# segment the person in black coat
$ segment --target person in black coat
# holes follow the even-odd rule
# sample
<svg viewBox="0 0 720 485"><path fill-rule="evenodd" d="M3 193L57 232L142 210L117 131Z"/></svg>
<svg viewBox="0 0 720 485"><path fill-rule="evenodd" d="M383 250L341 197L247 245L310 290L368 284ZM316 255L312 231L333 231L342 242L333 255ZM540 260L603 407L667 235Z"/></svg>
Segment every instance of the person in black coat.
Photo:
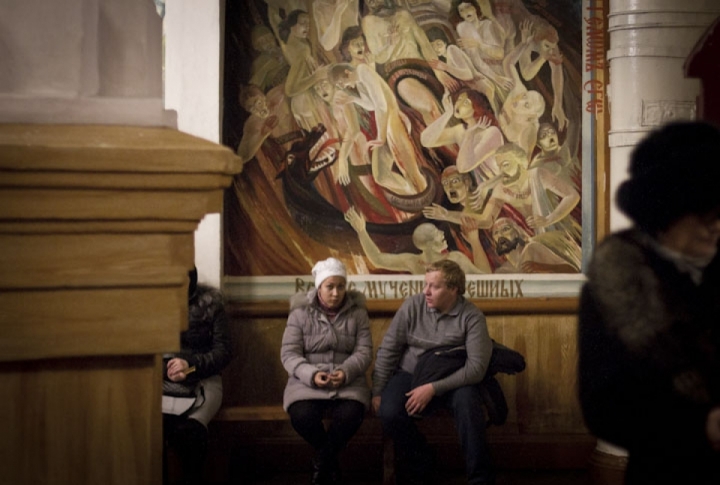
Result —
<svg viewBox="0 0 720 485"><path fill-rule="evenodd" d="M220 372L231 361L231 347L228 326L221 293L214 288L197 283L197 269L189 271L188 306L188 327L180 336L180 353L165 355L165 374L163 384L163 424L164 446L175 450L182 469L182 483L193 484L203 483L202 478L207 449L208 424L220 408L222 401L222 383ZM164 459L164 484L168 481L167 463Z"/></svg>
<svg viewBox="0 0 720 485"><path fill-rule="evenodd" d="M632 151L628 178L617 190L617 206L635 223L632 227L608 236L595 250L581 294L579 318L579 396L585 421L592 434L629 451L625 485L650 484L720 484L720 258L717 253L720 234L720 129L704 122L676 122L653 131Z"/></svg>

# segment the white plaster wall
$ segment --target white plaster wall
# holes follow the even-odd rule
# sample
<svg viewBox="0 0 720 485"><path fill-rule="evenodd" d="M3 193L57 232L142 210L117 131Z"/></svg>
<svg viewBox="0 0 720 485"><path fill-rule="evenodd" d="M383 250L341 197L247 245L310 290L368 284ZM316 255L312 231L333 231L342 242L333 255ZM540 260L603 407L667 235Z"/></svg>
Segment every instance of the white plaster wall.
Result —
<svg viewBox="0 0 720 485"><path fill-rule="evenodd" d="M221 98L221 4L222 0L168 0L166 4L164 23L165 43L165 107L177 111L177 128L181 131L218 143L220 142ZM200 281L219 287L221 279L221 237L222 231L220 214L208 214L201 222L195 234L195 259Z"/></svg>
<svg viewBox="0 0 720 485"><path fill-rule="evenodd" d="M161 56L161 22L150 0L23 0L19 1L0 1L0 122L27 123L126 124L144 126L174 126L174 114L164 111L162 103Z"/></svg>
<svg viewBox="0 0 720 485"><path fill-rule="evenodd" d="M610 72L610 84L608 92L610 101L610 169L609 178L611 194L610 230L615 231L628 226L631 222L615 207L614 198L617 187L627 178L627 168L633 147L653 128L673 120L696 118L696 100L701 88L699 80L684 78L684 65L686 58L711 23L720 13L720 3L714 0L612 0L609 4L609 18L610 48L607 54Z"/></svg>

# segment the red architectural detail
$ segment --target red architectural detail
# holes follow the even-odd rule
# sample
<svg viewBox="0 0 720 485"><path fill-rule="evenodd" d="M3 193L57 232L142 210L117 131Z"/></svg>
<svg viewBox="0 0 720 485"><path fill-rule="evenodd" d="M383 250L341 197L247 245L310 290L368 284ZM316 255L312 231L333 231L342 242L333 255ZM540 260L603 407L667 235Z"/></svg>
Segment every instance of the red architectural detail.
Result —
<svg viewBox="0 0 720 485"><path fill-rule="evenodd" d="M720 16L710 26L687 58L684 67L686 77L701 79L701 93L698 99L698 118L720 124Z"/></svg>

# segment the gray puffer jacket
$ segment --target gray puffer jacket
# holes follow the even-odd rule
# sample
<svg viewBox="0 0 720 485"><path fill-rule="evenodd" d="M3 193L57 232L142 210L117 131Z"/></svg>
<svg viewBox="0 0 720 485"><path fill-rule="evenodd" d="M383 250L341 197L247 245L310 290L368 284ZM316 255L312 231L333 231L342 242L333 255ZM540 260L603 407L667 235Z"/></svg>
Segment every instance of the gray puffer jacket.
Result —
<svg viewBox="0 0 720 485"><path fill-rule="evenodd" d="M283 405L286 411L292 403L301 400L324 399L349 399L361 402L368 408L370 401L370 391L366 377L366 372L372 361L372 341L365 298L362 293L355 291L348 291L343 305L334 322L330 323L318 306L317 293L315 288L306 293L299 293L290 298L290 313L282 341L281 356L282 363L289 375L288 381L284 393ZM346 384L338 389L321 389L314 386L313 381L314 374L319 371L332 372L336 370L343 370L346 376Z"/></svg>

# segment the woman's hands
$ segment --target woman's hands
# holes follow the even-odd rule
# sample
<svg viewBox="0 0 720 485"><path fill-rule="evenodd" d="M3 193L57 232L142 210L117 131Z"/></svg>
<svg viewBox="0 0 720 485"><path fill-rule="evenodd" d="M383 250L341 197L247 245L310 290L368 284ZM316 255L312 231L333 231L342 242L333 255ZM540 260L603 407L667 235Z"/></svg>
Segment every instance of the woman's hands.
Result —
<svg viewBox="0 0 720 485"><path fill-rule="evenodd" d="M336 371L329 373L322 371L316 373L313 378L313 382L315 386L319 388L336 389L341 387L345 384L346 376L343 370L336 370Z"/></svg>
<svg viewBox="0 0 720 485"><path fill-rule="evenodd" d="M179 358L174 358L169 360L167 364L167 371L168 379L173 382L180 382L185 380L189 374L195 370L195 367L191 368L186 360Z"/></svg>

